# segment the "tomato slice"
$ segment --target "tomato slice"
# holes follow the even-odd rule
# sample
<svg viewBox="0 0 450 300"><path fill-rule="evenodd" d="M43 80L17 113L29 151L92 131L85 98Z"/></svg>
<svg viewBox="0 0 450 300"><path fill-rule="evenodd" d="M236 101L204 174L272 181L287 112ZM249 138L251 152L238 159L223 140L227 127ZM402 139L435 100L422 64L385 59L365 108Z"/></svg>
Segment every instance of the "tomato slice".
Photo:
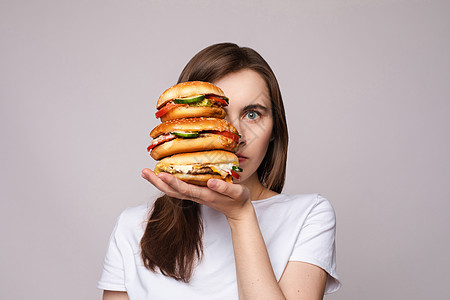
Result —
<svg viewBox="0 0 450 300"><path fill-rule="evenodd" d="M228 171L230 172L230 175L237 179L241 178L239 177L241 176L234 171L232 170Z"/></svg>
<svg viewBox="0 0 450 300"><path fill-rule="evenodd" d="M211 99L212 99L217 102L223 105L224 106L228 106L228 102L224 99L214 96L209 96L206 98Z"/></svg>
<svg viewBox="0 0 450 300"><path fill-rule="evenodd" d="M172 109L179 106L183 106L185 104L176 104L172 102L170 102L164 106L159 110L155 113L155 117L158 118L162 117L165 114Z"/></svg>
<svg viewBox="0 0 450 300"><path fill-rule="evenodd" d="M217 134L224 136L233 140L237 143L239 143L239 136L231 132L225 131L209 131L210 133Z"/></svg>

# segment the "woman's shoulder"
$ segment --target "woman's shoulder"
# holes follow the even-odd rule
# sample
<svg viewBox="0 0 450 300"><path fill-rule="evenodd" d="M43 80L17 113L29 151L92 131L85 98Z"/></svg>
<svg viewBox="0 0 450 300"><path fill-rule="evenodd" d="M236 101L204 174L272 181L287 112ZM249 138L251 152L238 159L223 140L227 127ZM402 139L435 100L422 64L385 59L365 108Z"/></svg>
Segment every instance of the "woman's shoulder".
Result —
<svg viewBox="0 0 450 300"><path fill-rule="evenodd" d="M319 212L319 211L323 213L326 212L334 216L334 209L330 201L319 193L312 194L291 194L286 197L291 201L297 206L305 206L309 207L311 211Z"/></svg>
<svg viewBox="0 0 450 300"><path fill-rule="evenodd" d="M335 213L332 205L329 200L318 193L310 194L293 194L281 193L274 196L264 199L256 201L252 201L254 205L257 210L275 210L289 211L293 212L295 211L304 214L308 214L316 212L324 213L329 215L333 218Z"/></svg>
<svg viewBox="0 0 450 300"><path fill-rule="evenodd" d="M329 200L320 194L318 193L315 193L311 194L286 194L287 199L291 201L295 201L297 203L303 202L315 206L330 206L331 208L331 204Z"/></svg>
<svg viewBox="0 0 450 300"><path fill-rule="evenodd" d="M280 193L265 199L255 201L251 201L255 204L264 204L281 203L285 203L293 205L315 205L321 203L329 203L329 201L319 193L307 194L298 194Z"/></svg>
<svg viewBox="0 0 450 300"><path fill-rule="evenodd" d="M118 217L116 223L116 227L123 231L132 230L142 227L143 223L147 221L148 217L151 207L152 207L150 203L145 203L140 205L128 207L123 210Z"/></svg>
<svg viewBox="0 0 450 300"><path fill-rule="evenodd" d="M120 213L119 218L124 219L130 219L128 218L134 219L134 218L142 215L148 213L149 209L151 208L151 204L149 203L145 203L135 206L131 206L126 208Z"/></svg>

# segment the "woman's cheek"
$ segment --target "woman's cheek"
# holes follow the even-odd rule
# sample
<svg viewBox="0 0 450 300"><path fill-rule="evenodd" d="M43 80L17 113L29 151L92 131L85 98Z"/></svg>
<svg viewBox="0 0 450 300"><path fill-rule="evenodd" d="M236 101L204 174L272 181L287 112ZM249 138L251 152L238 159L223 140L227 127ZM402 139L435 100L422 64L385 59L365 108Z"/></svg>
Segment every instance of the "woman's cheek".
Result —
<svg viewBox="0 0 450 300"><path fill-rule="evenodd" d="M247 124L245 132L247 142L249 145L261 147L261 144L264 144L266 140L270 140L270 138L272 130L271 122L270 122L266 120L264 121L259 122L252 124ZM261 150L259 151L263 150L265 149L259 149Z"/></svg>
<svg viewBox="0 0 450 300"><path fill-rule="evenodd" d="M272 123L270 120L266 120L264 123L260 124L255 132L258 137L257 139L262 145L260 146L265 147L269 144L272 134ZM261 149L264 150L266 149Z"/></svg>

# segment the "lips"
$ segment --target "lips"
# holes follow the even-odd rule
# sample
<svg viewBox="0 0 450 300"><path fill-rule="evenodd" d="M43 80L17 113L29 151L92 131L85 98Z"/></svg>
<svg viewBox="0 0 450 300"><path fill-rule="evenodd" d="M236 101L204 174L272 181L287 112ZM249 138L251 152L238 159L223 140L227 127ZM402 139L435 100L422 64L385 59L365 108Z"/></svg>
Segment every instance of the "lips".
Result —
<svg viewBox="0 0 450 300"><path fill-rule="evenodd" d="M239 161L240 164L248 159L249 158L239 153L237 153L236 156L238 157Z"/></svg>

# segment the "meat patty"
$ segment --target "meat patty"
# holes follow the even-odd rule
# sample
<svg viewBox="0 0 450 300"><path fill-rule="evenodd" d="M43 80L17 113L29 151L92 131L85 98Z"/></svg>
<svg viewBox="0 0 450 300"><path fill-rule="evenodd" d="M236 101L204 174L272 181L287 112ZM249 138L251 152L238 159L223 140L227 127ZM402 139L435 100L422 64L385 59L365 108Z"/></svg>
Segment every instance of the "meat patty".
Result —
<svg viewBox="0 0 450 300"><path fill-rule="evenodd" d="M215 172L209 167L203 167L201 168L196 168L192 170L188 171L188 174L195 174L193 175L200 174L214 174Z"/></svg>

